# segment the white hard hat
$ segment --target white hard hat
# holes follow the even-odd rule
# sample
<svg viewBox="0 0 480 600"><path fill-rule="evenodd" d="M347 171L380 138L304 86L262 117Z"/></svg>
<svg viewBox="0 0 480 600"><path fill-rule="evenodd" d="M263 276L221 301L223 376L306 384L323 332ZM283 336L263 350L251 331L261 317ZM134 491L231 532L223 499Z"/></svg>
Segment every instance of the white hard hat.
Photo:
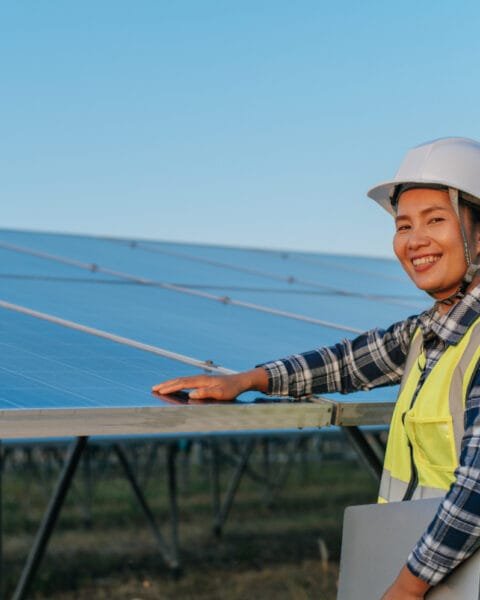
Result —
<svg viewBox="0 0 480 600"><path fill-rule="evenodd" d="M368 196L377 202L393 215L392 202L397 186L402 185L417 184L422 187L435 186L444 186L468 194L468 200L480 205L480 143L472 139L457 137L446 137L422 144L409 150L393 180L378 185L368 191Z"/></svg>

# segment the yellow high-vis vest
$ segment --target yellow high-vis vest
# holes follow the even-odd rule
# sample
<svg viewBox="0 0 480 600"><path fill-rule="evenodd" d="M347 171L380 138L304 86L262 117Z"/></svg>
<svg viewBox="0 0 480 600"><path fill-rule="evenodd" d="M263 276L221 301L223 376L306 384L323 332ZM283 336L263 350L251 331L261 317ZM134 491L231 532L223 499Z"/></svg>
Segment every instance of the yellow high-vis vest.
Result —
<svg viewBox="0 0 480 600"><path fill-rule="evenodd" d="M464 412L467 393L480 356L480 317L474 321L457 345L449 345L426 378L414 401L415 393L426 359L423 348L421 331L417 329L411 343L396 405L392 418L379 493L379 502L385 502L444 496L455 479L454 473L459 463L460 447L464 431Z"/></svg>

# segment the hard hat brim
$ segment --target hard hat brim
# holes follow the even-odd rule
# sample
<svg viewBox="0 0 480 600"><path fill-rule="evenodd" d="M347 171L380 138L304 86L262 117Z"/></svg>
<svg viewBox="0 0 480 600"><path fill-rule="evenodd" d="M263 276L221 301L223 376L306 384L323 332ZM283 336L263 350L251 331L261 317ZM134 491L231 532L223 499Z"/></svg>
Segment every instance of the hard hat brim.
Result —
<svg viewBox="0 0 480 600"><path fill-rule="evenodd" d="M394 216L394 211L391 204L391 198L396 187L400 185L411 184L417 184L422 187L435 186L441 185L447 188L452 187L451 182L444 180L430 178L428 179L419 178L415 179L400 179L384 182L368 190L367 195L381 206L388 212Z"/></svg>

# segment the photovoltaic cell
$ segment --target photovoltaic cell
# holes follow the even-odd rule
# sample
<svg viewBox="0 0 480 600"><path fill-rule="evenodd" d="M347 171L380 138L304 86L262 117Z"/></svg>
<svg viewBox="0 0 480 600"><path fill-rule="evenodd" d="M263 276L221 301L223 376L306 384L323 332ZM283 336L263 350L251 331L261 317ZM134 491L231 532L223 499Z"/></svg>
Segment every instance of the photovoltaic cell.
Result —
<svg viewBox="0 0 480 600"><path fill-rule="evenodd" d="M238 267L249 265L262 272L287 277L292 276L301 281L308 281L319 285L324 284L352 291L357 288L364 293L383 293L387 285L392 294L411 296L414 291L404 272L395 260L337 256L322 254L269 251L187 245L157 242L157 243L139 243L138 250L153 248L166 252L175 251L179 253L193 255L202 259L221 261ZM418 292L416 297L422 297Z"/></svg>
<svg viewBox="0 0 480 600"><path fill-rule="evenodd" d="M160 281L178 282L204 289L211 287L217 295L329 321L361 330L378 325L384 326L427 308L428 302L412 288L393 261L297 253L287 253L179 244L154 243L150 245L166 252L150 252L123 242L76 236L0 231L0 241L22 246ZM257 363L336 342L352 333L261 312L242 307L121 280L109 274L95 272L8 250L1 250L0 298L63 318L238 370L250 368ZM193 368L76 332L1 310L3 353L11 358L2 365L0 381L3 406L41 407L54 406L158 406L158 401L149 395L150 386L165 378L196 372ZM407 301L405 305L343 295L327 290L342 285L348 291L400 297ZM349 397L385 400L394 398L395 388L387 388ZM325 290L298 283L288 284L279 278L288 277L325 284ZM263 271L272 277L236 270L233 266ZM221 261L224 266L193 260L190 255L209 261Z"/></svg>
<svg viewBox="0 0 480 600"><path fill-rule="evenodd" d="M184 284L202 282L207 282L211 285L228 285L233 284L250 285L254 282L261 281L265 278L213 266L167 256L160 259L158 255L146 252L139 252L126 244L120 244L98 238L82 238L75 236L42 235L35 237L28 234L0 233L0 240L11 243L18 244L38 250L66 257L87 263L96 263L107 268L131 273L137 276L172 283ZM283 281L271 281L270 284L277 287L285 285Z"/></svg>
<svg viewBox="0 0 480 600"><path fill-rule="evenodd" d="M90 271L81 271L77 268L59 262L49 261L42 258L5 249L0 247L0 278L7 279L19 279L23 278L42 279L62 279L74 282L76 280L99 281L114 281L117 279L110 275L97 273ZM0 234L0 242L2 238Z"/></svg>
<svg viewBox="0 0 480 600"><path fill-rule="evenodd" d="M394 278L384 279L371 267L367 269L348 267L348 261L339 257L339 269L330 259L318 258L318 262L294 261L295 253L288 253L289 259L283 259L281 253L202 246L182 246L178 244L142 244L132 247L128 243L101 239L47 234L32 234L17 232L0 232L0 240L21 245L91 263L96 263L110 268L133 273L138 276L186 285L202 282L208 285L256 285L267 282L272 287L283 287L288 279L300 280L290 285L298 289L325 286L368 294L385 293L411 297L413 288L393 261L380 261L396 273ZM148 252L147 248L158 249L207 260L212 260L235 267L248 268L258 274L250 273L190 260L185 257ZM372 259L364 259L370 263ZM285 278L280 281L276 277Z"/></svg>
<svg viewBox="0 0 480 600"><path fill-rule="evenodd" d="M134 285L126 286L83 284L73 286L69 283L18 281L14 284L0 280L0 296L3 300L138 340L144 343L156 345L235 369L249 368L255 363L321 345L334 343L346 334L335 330L242 308L184 295L176 292Z"/></svg>
<svg viewBox="0 0 480 600"><path fill-rule="evenodd" d="M354 298L342 295L309 293L305 292L290 293L279 290L258 291L252 290L235 290L232 294L235 298L301 314L339 324L344 324L362 331L377 327L386 327L409 316L425 310L429 305L428 301L413 301L405 306L377 301L373 309L372 302L363 298ZM229 291L225 289L216 292L228 295ZM338 330L337 338L343 334ZM345 337L352 337L347 331Z"/></svg>
<svg viewBox="0 0 480 600"><path fill-rule="evenodd" d="M150 386L160 379L195 373L193 369L179 362L168 360L118 344L2 308L0 312L0 331L3 362L0 368L0 426L2 438L56 438L64 436L105 435L109 436L145 434L176 436L203 434L227 435L250 431L257 434L310 432L330 423L329 407L317 405L302 405L292 411L289 404L248 406L253 399L252 394L234 403L174 406L150 394Z"/></svg>
<svg viewBox="0 0 480 600"><path fill-rule="evenodd" d="M180 363L171 361L35 319L5 310L0 310L0 349L2 357L0 368L0 409L123 407L168 405L150 394L150 386L164 378L194 374L196 370Z"/></svg>

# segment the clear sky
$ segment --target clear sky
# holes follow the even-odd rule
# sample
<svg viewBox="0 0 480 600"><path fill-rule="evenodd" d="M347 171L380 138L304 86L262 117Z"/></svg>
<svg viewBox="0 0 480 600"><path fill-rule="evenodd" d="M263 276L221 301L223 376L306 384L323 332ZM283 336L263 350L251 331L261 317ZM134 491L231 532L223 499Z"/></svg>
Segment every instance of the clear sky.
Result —
<svg viewBox="0 0 480 600"><path fill-rule="evenodd" d="M480 139L480 2L476 0L373 1L273 0L81 0L6 0L0 4L0 183L2 227L143 237L172 240L388 256L391 252L392 222L364 194L370 186L393 175L406 149L421 142L451 134Z"/></svg>

